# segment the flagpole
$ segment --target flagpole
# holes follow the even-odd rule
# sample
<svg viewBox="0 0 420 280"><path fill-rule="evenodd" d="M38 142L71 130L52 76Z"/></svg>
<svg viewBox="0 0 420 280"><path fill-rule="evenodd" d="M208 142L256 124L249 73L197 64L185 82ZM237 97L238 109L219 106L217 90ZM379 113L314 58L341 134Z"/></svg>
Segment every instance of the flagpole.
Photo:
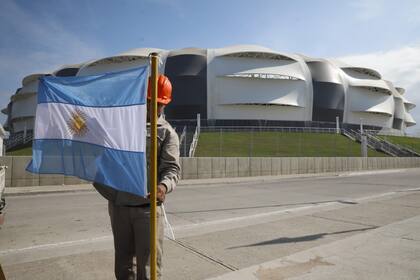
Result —
<svg viewBox="0 0 420 280"><path fill-rule="evenodd" d="M151 207L150 222L150 252L151 250L150 259L150 280L157 280L157 211L156 200L157 194L157 93L158 63L159 53L151 53L151 84L152 88L151 95L150 111L151 131L150 167L150 203Z"/></svg>

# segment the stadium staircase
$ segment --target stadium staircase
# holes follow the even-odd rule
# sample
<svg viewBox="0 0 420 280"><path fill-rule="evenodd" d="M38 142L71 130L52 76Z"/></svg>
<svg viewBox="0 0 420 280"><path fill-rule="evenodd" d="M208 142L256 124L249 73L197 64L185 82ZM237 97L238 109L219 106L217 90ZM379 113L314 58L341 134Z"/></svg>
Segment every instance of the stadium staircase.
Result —
<svg viewBox="0 0 420 280"><path fill-rule="evenodd" d="M21 132L13 134L10 135L8 139L5 139L5 143L6 151L12 150L24 147L30 145L33 139L33 131L31 130L32 131L27 131L27 133Z"/></svg>
<svg viewBox="0 0 420 280"><path fill-rule="evenodd" d="M420 153L417 152L407 147L394 144L384 139L380 138L373 134L369 132L364 132L367 137L367 144L369 148L379 151L383 152L394 157L420 157ZM342 129L341 132L343 135L354 141L361 143L362 134L357 130L346 129Z"/></svg>
<svg viewBox="0 0 420 280"><path fill-rule="evenodd" d="M193 157L195 152L196 144L197 146L198 137L199 133L197 127L190 126L184 125L181 130L177 127L174 129L177 131L180 142L180 156L183 157Z"/></svg>

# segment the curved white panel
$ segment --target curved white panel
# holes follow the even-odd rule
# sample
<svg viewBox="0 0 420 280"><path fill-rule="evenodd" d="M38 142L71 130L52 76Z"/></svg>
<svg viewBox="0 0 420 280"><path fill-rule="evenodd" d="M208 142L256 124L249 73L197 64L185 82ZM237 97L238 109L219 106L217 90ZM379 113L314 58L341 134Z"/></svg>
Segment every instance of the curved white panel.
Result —
<svg viewBox="0 0 420 280"><path fill-rule="evenodd" d="M387 128L392 128L393 119L394 119L393 115L395 110L394 96L386 94L378 94L363 87L356 87L348 86L346 96L347 103L346 122L352 124L360 124L362 118L365 125L377 126Z"/></svg>
<svg viewBox="0 0 420 280"><path fill-rule="evenodd" d="M312 79L308 67L301 57L294 55L293 60L280 58L287 56L258 46L235 46L221 49L208 50L207 57L208 62L207 73L207 118L212 119L257 119L280 120L310 120L312 116ZM261 57L253 57L245 52L261 53ZM268 53L278 56L270 58L263 56ZM244 53L244 57L235 57L239 53Z"/></svg>
<svg viewBox="0 0 420 280"><path fill-rule="evenodd" d="M305 88L305 83L302 81L292 81L286 80L282 81L272 80L267 81L263 80L246 80L238 81L238 79L232 78L219 78L217 84L218 87L221 93L218 100L218 104L251 104L255 103L262 104L272 104L293 106L300 107L305 107L311 105L306 103Z"/></svg>
<svg viewBox="0 0 420 280"><path fill-rule="evenodd" d="M33 117L35 116L37 101L37 96L35 95L31 95L33 96L28 96L28 98L19 99L14 102L13 101L11 112L11 120L16 119L14 118L29 117Z"/></svg>
<svg viewBox="0 0 420 280"><path fill-rule="evenodd" d="M392 95L392 92L388 84L383 80L365 80L350 78L348 78L348 84L353 87L358 87L367 88L374 92L380 93L381 94L385 94Z"/></svg>
<svg viewBox="0 0 420 280"><path fill-rule="evenodd" d="M158 53L167 52L167 51L163 49L153 48L135 48L137 49L132 49L119 54L116 56L137 56L148 57L150 53L156 52Z"/></svg>
<svg viewBox="0 0 420 280"><path fill-rule="evenodd" d="M407 127L412 126L413 126L417 123L416 122L410 114L406 112L405 114L405 118L404 120Z"/></svg>
<svg viewBox="0 0 420 280"><path fill-rule="evenodd" d="M16 94L19 95L29 94L33 93L37 93L38 89L39 80L37 79L25 84Z"/></svg>
<svg viewBox="0 0 420 280"><path fill-rule="evenodd" d="M349 87L348 92L350 100L349 109L356 112L371 112L382 113L390 115L393 115L394 109L394 101L393 96L383 95L379 95L372 93L368 90L363 88L355 87Z"/></svg>
<svg viewBox="0 0 420 280"><path fill-rule="evenodd" d="M254 73L246 72L244 72L240 73L229 74L222 76L218 76L221 77L239 78L252 79L275 80L296 80L294 81L303 80L296 77L288 75L282 74L262 73L258 73L252 72Z"/></svg>
<svg viewBox="0 0 420 280"><path fill-rule="evenodd" d="M150 62L148 58L138 58L131 60L124 60L126 59L114 60L104 61L98 64L94 64L94 63L86 65L78 71L77 76L82 76L93 75L103 73L110 72L127 69L140 66L146 65Z"/></svg>
<svg viewBox="0 0 420 280"><path fill-rule="evenodd" d="M248 104L236 105L224 105L218 106L214 108L219 119L243 119L247 120L251 119L262 120L286 120L301 121L305 121L305 108L296 107L280 106L272 106L256 105Z"/></svg>
<svg viewBox="0 0 420 280"><path fill-rule="evenodd" d="M6 108L1 109L1 113L6 114L4 115L8 115L9 112L8 107L4 107Z"/></svg>
<svg viewBox="0 0 420 280"><path fill-rule="evenodd" d="M393 118L393 117L386 114L377 113L371 112L351 112L348 114L348 118L346 123L358 125L362 122L365 125L376 126L386 128L392 128Z"/></svg>
<svg viewBox="0 0 420 280"><path fill-rule="evenodd" d="M405 93L405 89L401 87L395 87L398 92L402 95Z"/></svg>
<svg viewBox="0 0 420 280"><path fill-rule="evenodd" d="M240 58L246 58L267 59L280 60L284 60L288 61L289 60L296 61L295 56L284 53L277 52L268 48L256 45L236 45L218 49L214 49L214 56L224 56Z"/></svg>
<svg viewBox="0 0 420 280"><path fill-rule="evenodd" d="M80 63L78 64L70 64L64 65L57 69L53 71L53 75L55 75L62 70L70 68L75 68L79 69L85 65L87 63Z"/></svg>
<svg viewBox="0 0 420 280"><path fill-rule="evenodd" d="M31 83L38 80L38 78L47 75L45 74L38 73L36 74L32 74L25 77L22 81L22 86L24 86L28 84L29 83Z"/></svg>
<svg viewBox="0 0 420 280"><path fill-rule="evenodd" d="M34 118L29 119L19 120L13 122L13 132L17 133L18 132L22 132L26 130L26 131L35 129L34 128Z"/></svg>
<svg viewBox="0 0 420 280"><path fill-rule="evenodd" d="M379 80L382 78L380 73L375 70L367 68L357 67L353 67L350 66L346 67L341 67L342 70L348 75L353 78L360 79L366 79Z"/></svg>
<svg viewBox="0 0 420 280"><path fill-rule="evenodd" d="M416 106L413 102L409 101L404 97L402 97L402 99L407 111L414 109Z"/></svg>
<svg viewBox="0 0 420 280"><path fill-rule="evenodd" d="M85 63L78 71L77 76L93 75L106 72L122 70L135 67L146 65L150 62L149 54L155 52L160 53L160 58L163 63L166 58L167 51L161 49L153 48L141 48L137 49L133 49L114 56L107 57ZM162 65L159 65L160 70L163 70Z"/></svg>
<svg viewBox="0 0 420 280"><path fill-rule="evenodd" d="M306 80L307 78L303 72L300 63L287 63L283 64L275 61L264 60L258 59L253 58L246 61L241 61L240 59L230 58L222 57L224 58L217 58L217 64L224 64L225 67L220 67L217 72L218 72L219 76L223 76L239 74L249 74L256 73L267 74L280 75L294 77L300 80Z"/></svg>

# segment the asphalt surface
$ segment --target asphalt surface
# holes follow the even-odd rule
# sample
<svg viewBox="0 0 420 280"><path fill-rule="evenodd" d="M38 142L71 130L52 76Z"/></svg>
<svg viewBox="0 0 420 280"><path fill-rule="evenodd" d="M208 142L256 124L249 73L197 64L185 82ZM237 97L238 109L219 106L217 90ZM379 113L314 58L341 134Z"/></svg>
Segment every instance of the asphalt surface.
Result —
<svg viewBox="0 0 420 280"><path fill-rule="evenodd" d="M175 232L176 240L165 240L164 279L203 279L220 276L274 260L358 236L370 233L400 222L410 225L420 213L420 169L410 169L372 172L339 176L288 178L265 181L242 182L225 180L226 183L210 184L207 180L204 184L183 185L167 196L166 212ZM105 200L94 191L82 191L71 193L56 193L14 196L7 197L8 205L5 224L0 229L0 262L8 279L113 279L113 259L112 238ZM399 279L420 279L420 272L407 268L407 274ZM420 251L411 256L420 261ZM273 278L264 279L290 279L287 277Z"/></svg>

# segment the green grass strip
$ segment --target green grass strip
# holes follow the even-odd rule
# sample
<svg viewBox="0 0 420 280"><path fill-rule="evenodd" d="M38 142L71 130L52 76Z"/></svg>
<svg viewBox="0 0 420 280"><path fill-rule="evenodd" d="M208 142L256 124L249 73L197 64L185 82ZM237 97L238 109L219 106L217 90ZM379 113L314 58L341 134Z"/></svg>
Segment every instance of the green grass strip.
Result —
<svg viewBox="0 0 420 280"><path fill-rule="evenodd" d="M265 132L201 132L196 151L195 156L200 157L298 157L357 157L361 155L361 148L359 144L339 134L321 133L299 133ZM368 156L373 157L378 157L387 156L386 154L373 150L369 149Z"/></svg>

